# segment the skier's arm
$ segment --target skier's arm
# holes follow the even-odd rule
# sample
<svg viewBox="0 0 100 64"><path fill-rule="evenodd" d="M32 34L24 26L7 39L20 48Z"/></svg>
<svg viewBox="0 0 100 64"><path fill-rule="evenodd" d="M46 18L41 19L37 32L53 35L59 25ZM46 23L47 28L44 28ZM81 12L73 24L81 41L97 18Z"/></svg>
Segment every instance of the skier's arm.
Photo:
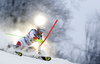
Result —
<svg viewBox="0 0 100 64"><path fill-rule="evenodd" d="M29 38L33 41L34 41L38 38L35 36L35 31L33 30L29 32Z"/></svg>

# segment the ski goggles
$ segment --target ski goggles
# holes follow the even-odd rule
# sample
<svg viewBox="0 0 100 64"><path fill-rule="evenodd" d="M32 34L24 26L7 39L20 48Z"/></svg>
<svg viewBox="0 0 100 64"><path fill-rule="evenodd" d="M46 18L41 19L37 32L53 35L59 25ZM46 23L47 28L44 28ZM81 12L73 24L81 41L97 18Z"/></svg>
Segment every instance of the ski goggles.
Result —
<svg viewBox="0 0 100 64"><path fill-rule="evenodd" d="M40 30L40 32L44 32L46 30Z"/></svg>

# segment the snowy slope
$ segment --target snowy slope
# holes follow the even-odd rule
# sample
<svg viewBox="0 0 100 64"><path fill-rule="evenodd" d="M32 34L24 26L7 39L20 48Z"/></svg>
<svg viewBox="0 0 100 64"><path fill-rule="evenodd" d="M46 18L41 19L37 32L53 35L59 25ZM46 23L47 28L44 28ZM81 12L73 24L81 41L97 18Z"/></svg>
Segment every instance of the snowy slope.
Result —
<svg viewBox="0 0 100 64"><path fill-rule="evenodd" d="M46 61L37 59L24 56L20 57L21 56L16 55L6 52L0 50L0 64L76 64L71 62L70 62L66 59L65 61L64 59L52 58L52 60L50 61ZM11 36L7 37L4 33L0 32L0 36L3 36L1 37L0 38L0 49L4 49L7 45L7 44L13 40L15 39L11 38L9 37ZM13 49L9 50L12 51L13 51Z"/></svg>
<svg viewBox="0 0 100 64"><path fill-rule="evenodd" d="M45 61L33 58L23 56L21 57L17 55L15 55L2 51L0 51L0 64L74 64L76 63L72 63L66 60L56 58L52 58L52 60L50 61Z"/></svg>

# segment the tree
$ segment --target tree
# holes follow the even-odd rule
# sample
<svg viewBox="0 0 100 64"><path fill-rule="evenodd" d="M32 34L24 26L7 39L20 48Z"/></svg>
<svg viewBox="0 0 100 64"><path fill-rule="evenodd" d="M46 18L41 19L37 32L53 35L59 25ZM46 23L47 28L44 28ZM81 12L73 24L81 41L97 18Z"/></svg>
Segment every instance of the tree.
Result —
<svg viewBox="0 0 100 64"><path fill-rule="evenodd" d="M98 12L94 15L93 16L93 17L89 19L88 23L86 25L86 60L87 64L97 64L96 61L97 59L96 58L99 53L100 55L100 49L99 51L100 45L100 14L99 16Z"/></svg>
<svg viewBox="0 0 100 64"><path fill-rule="evenodd" d="M74 59L71 57L72 54L77 52L77 51L80 53L78 54L83 54L79 52L81 50L78 47L71 43L71 38L68 34L68 30L70 29L69 24L70 26L70 22L69 19L71 19L71 15L70 12L71 14L70 8L69 10L67 5L69 1L72 6L72 3L74 7L78 7L76 6L78 2L79 1L73 0L63 0L65 1L59 0L41 0L43 1L39 0L0 0L3 4L0 4L1 9L0 10L1 10L0 14L1 18L2 18L4 19L0 21L4 27L3 26L3 30L5 29L10 31L11 29L15 30L19 29L22 33L25 33L27 31L26 28L29 29L30 27L28 26L33 26L34 24L33 18L36 16L34 15L41 14L45 15L48 19L46 26L46 33L45 31L44 36L46 36L56 19L57 20L58 18L58 22L51 33L48 39L49 42L53 44L53 42L56 43L57 47L55 48L57 48L55 53L58 53L58 57L68 59L72 61L76 62L76 59L72 60ZM67 54L66 52L66 48L69 49L71 49L70 52L71 55ZM79 49L76 51L73 51L74 49L75 48ZM51 50L48 51L52 52L52 47L51 45ZM79 61L79 57L77 60ZM62 51L60 50L65 49ZM70 47L67 47L68 46Z"/></svg>

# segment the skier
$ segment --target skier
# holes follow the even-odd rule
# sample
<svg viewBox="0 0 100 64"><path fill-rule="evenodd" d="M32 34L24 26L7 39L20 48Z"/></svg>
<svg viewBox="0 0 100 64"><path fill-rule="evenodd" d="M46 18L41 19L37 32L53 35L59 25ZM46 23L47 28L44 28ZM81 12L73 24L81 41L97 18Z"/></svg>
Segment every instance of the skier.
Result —
<svg viewBox="0 0 100 64"><path fill-rule="evenodd" d="M38 39L42 39L42 35L45 30L45 27L43 26L39 26L36 31L36 29L31 29L27 35L25 36L23 37L25 38L20 38L17 42L16 46L20 47L20 49L24 49L25 47L32 48L30 47L32 44L33 43L36 41L38 40L36 39L40 40ZM38 50L38 53L41 54L41 46ZM41 44L40 42L39 44Z"/></svg>

